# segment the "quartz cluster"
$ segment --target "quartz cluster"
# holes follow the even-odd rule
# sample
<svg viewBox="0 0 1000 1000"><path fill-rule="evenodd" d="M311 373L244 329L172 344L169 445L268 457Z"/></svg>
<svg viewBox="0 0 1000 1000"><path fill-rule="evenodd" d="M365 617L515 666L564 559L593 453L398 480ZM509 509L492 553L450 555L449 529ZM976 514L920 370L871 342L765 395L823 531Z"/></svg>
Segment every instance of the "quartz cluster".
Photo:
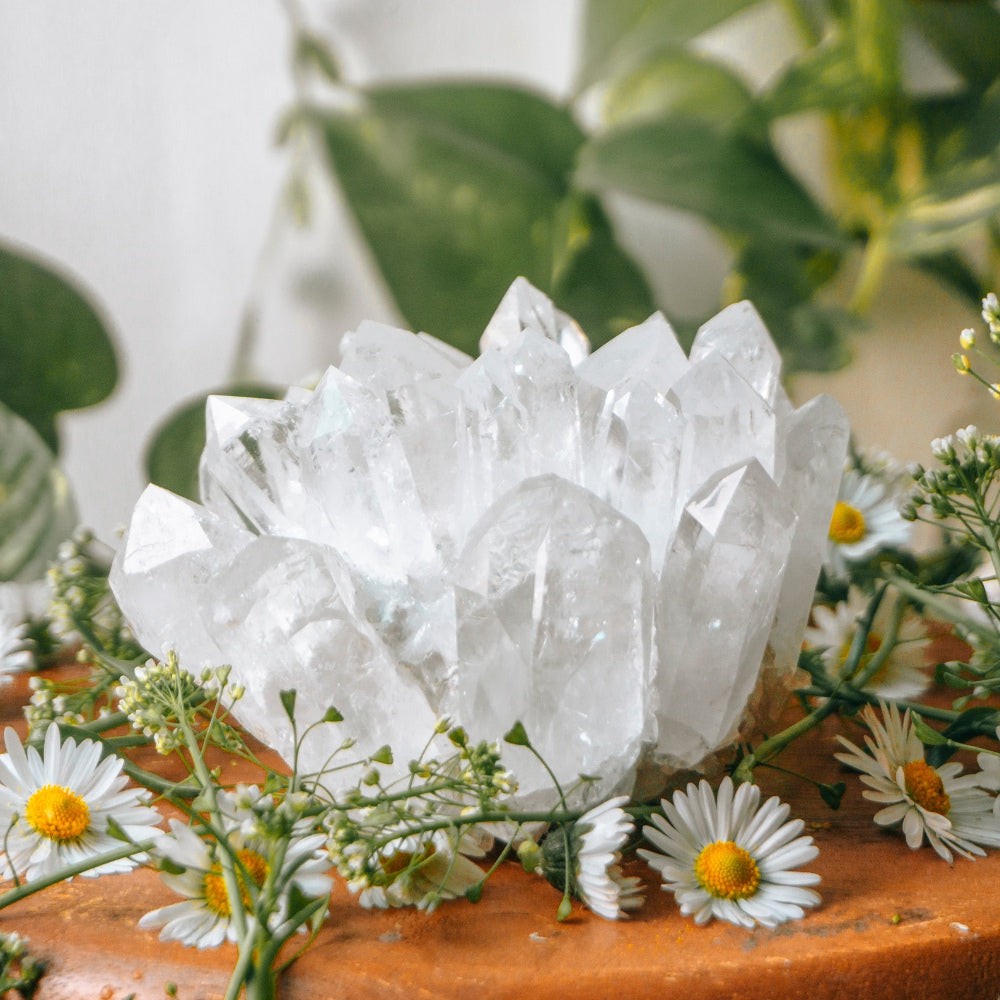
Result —
<svg viewBox="0 0 1000 1000"><path fill-rule="evenodd" d="M293 748L278 692L295 687L301 729L335 704L348 727L319 726L306 741L299 761L319 772L349 731L361 756L389 742L402 776L442 716L463 724L475 738L498 739L518 719L575 802L630 789L639 762L665 772L695 767L736 738L749 714L784 690L796 662L843 464L849 428L838 404L823 396L794 409L779 383L780 355L750 303L732 305L700 328L688 357L660 313L592 352L580 327L523 279L516 280L485 330L476 360L429 336L366 322L343 340L341 365L329 368L313 390L293 389L284 401L211 397L198 506L152 485L142 494L112 572L113 589L141 641L153 652L173 647L189 665L229 663L246 691L238 719L286 757ZM522 808L551 803L551 780L531 754L509 752Z"/></svg>

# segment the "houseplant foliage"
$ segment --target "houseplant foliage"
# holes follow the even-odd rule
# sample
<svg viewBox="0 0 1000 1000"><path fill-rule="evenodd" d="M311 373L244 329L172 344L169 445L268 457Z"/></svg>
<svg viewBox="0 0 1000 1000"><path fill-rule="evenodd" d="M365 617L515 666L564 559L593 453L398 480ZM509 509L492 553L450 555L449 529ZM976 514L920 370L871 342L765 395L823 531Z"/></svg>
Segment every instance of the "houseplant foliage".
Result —
<svg viewBox="0 0 1000 1000"><path fill-rule="evenodd" d="M55 420L57 413L98 404L112 392L118 379L116 357L105 320L87 292L53 266L0 241L0 359L0 402L30 423L50 449L58 451L58 433Z"/></svg>
<svg viewBox="0 0 1000 1000"><path fill-rule="evenodd" d="M59 545L70 534L78 519L69 486L53 455L58 449L57 416L60 412L94 405L109 396L117 381L116 353L100 311L78 284L51 265L0 242L0 400L0 581L30 582L42 578Z"/></svg>
<svg viewBox="0 0 1000 1000"><path fill-rule="evenodd" d="M412 328L429 330L467 351L511 274L522 273L581 320L596 345L649 313L652 295L641 270L627 255L601 201L607 194L624 193L697 215L722 235L734 255L724 298L753 300L776 337L791 370L839 368L850 357L844 337L862 318L890 261L911 263L975 304L995 278L1000 241L997 217L1000 206L1000 14L989 0L949 3L942 0L789 0L781 5L801 37L801 52L778 76L757 92L731 67L691 46L704 32L756 6L755 0L712 0L694 5L675 0L589 0L585 7L579 72L574 95L564 104L520 88L468 80L356 88L337 78L334 61L299 23L298 67L349 93L334 106L304 97L290 128L314 130L399 310ZM775 141L776 126L803 114L820 118L825 132L831 177L822 197L805 187ZM907 72L912 47L933 51L948 82L928 93ZM847 296L830 298L831 282L844 270L853 277Z"/></svg>

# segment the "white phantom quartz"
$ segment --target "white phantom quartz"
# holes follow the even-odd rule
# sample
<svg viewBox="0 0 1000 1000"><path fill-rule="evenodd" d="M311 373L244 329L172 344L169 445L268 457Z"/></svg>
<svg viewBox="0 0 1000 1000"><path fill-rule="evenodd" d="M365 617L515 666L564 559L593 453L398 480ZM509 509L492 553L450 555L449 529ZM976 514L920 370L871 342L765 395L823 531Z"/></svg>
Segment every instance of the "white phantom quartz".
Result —
<svg viewBox="0 0 1000 1000"><path fill-rule="evenodd" d="M171 647L195 671L203 662L228 663L247 694L236 710L244 726L289 759L293 744L278 692L296 688L299 732L335 705L347 722L316 727L303 745L299 765L346 784L357 775L329 770L332 755L349 734L359 759L389 742L396 756L382 778L403 777L442 716L462 724L475 739L499 739L518 719L574 804L630 789L641 764L646 774L697 768L780 707L795 666L844 461L849 427L841 409L823 396L795 410L780 385L780 355L750 303L730 306L700 329L688 357L660 313L590 354L581 328L523 279L516 280L489 323L476 360L426 335L366 322L344 338L341 366L330 368L313 391L295 390L283 401L215 397L209 400L199 506L151 485L141 497L111 575L115 593L145 647L158 654ZM552 780L532 754L510 748L506 760L519 778L518 806L535 809L553 802Z"/></svg>

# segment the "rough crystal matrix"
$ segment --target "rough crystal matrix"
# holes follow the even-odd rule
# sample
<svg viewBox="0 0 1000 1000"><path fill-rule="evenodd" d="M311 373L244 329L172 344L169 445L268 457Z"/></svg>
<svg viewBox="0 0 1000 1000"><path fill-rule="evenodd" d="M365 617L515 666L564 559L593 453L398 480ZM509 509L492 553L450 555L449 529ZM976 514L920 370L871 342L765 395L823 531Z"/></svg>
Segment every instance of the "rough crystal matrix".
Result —
<svg viewBox="0 0 1000 1000"><path fill-rule="evenodd" d="M291 738L277 692L295 687L303 727L334 705L347 717L346 727L320 726L304 744L303 763L320 771L348 732L358 738L358 756L390 742L402 775L441 715L461 723L477 738L497 739L518 719L566 787L582 773L599 779L576 787L574 801L630 788L640 761L666 771L695 766L736 738L751 706L776 699L794 669L844 458L848 428L839 406L823 396L794 410L779 384L780 356L749 303L732 305L700 329L688 358L659 313L590 355L580 327L523 279L516 280L486 329L475 361L429 336L366 322L344 339L342 365L329 369L313 391L293 390L285 401L212 398L207 407L208 438L202 461L200 507L151 485L141 497L111 576L115 592L143 644L157 652L172 646L189 666L228 661L247 692L238 717L258 737L288 756ZM530 754L509 752L525 808L551 803L551 781Z"/></svg>

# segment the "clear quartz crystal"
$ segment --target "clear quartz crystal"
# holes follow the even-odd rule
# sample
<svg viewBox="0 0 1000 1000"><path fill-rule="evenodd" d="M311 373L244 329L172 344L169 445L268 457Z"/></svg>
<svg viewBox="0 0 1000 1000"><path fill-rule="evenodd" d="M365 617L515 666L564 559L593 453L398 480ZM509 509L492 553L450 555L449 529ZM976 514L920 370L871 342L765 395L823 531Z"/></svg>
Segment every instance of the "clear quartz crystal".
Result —
<svg viewBox="0 0 1000 1000"><path fill-rule="evenodd" d="M732 305L700 329L688 358L659 313L591 354L580 327L523 279L516 280L485 330L476 360L430 337L368 322L344 338L342 366L328 370L313 391L298 388L283 401L212 398L201 470L202 507L150 486L140 499L111 575L113 586L141 641L155 653L172 646L193 670L205 661L228 662L248 693L237 712L248 729L287 756L292 747L277 693L295 687L303 726L335 704L347 722L318 727L302 749L302 766L320 771L347 734L359 739L358 757L389 742L396 755L384 778L402 777L441 716L450 716L478 739L498 739L519 719L575 804L630 788L640 761L661 771L698 766L779 709L792 676L846 449L847 423L837 403L821 397L795 411L781 388L779 354L750 303ZM538 807L554 802L551 780L530 753L511 747L505 757L519 779L518 803ZM329 774L328 787L357 780L349 771Z"/></svg>

